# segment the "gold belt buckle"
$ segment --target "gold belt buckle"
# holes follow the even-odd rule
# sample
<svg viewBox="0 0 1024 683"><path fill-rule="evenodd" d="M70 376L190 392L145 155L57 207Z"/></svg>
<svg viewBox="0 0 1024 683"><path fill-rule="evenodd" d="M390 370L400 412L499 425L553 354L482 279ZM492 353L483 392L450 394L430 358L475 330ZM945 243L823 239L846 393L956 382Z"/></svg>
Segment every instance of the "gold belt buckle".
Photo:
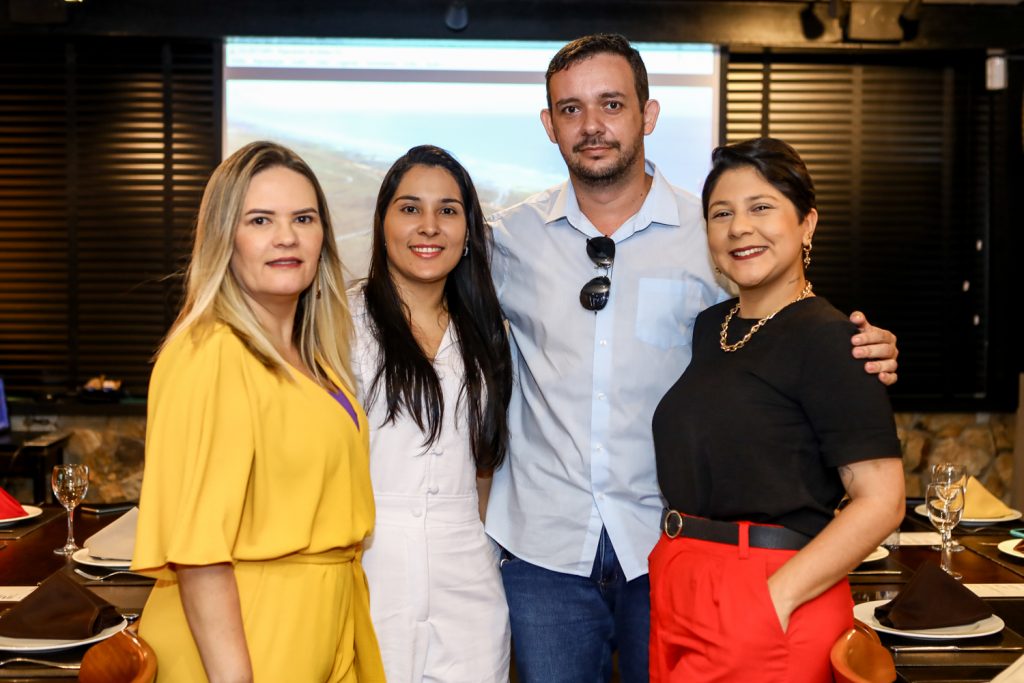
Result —
<svg viewBox="0 0 1024 683"><path fill-rule="evenodd" d="M681 534L683 527L683 517L677 510L669 510L665 516L663 524L663 531L668 538L673 539L677 537Z"/></svg>

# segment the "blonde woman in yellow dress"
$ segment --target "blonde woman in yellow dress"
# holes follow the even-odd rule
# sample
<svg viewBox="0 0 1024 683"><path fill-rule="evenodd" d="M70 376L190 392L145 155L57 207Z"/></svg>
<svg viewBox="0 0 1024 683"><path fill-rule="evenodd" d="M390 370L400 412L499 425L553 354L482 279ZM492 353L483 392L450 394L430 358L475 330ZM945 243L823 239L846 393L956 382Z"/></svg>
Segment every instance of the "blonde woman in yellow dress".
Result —
<svg viewBox="0 0 1024 683"><path fill-rule="evenodd" d="M259 142L246 146L224 161L210 178L200 209L184 307L158 355L150 386L144 479L133 568L159 578L143 612L140 633L157 651L160 681L348 682L383 681L383 670L369 615L367 586L360 564L361 542L374 525L366 418L354 397L349 364L351 325L337 251L323 191L309 167L291 151L273 143Z"/></svg>

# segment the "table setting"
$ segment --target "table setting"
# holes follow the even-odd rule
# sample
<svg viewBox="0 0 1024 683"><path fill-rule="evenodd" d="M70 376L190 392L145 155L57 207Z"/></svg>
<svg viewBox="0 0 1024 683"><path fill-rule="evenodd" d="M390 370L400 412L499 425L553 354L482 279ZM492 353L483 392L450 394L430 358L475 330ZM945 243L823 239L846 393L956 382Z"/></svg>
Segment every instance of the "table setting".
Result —
<svg viewBox="0 0 1024 683"><path fill-rule="evenodd" d="M911 638L938 640L953 638L975 638L999 633L1006 625L984 601L942 569L931 563L923 563L892 600L878 600L855 605L854 616L881 633L886 633Z"/></svg>
<svg viewBox="0 0 1024 683"><path fill-rule="evenodd" d="M78 566L73 569L74 573L86 580L87 585L97 584L114 585L142 585L151 586L155 581L152 577L129 571L133 552L139 508L133 507L101 530L85 540L83 547L73 554L72 558Z"/></svg>
<svg viewBox="0 0 1024 683"><path fill-rule="evenodd" d="M6 491L0 488L0 541L19 538L29 533L59 515L59 511L53 510L44 510L42 507L20 503Z"/></svg>
<svg viewBox="0 0 1024 683"><path fill-rule="evenodd" d="M939 492L947 492L952 496L956 496L954 489L963 488L963 501L959 519L953 526L960 526L963 533L978 534L990 533L995 534L1002 533L1009 528L1008 524L1022 519L1022 512L1010 507L989 491L976 477L967 475L962 467L949 463L940 463L932 466L932 474L929 486L934 488L931 498L935 500ZM926 499L913 507L913 512L921 518L930 519L927 494ZM953 552L959 552L954 541Z"/></svg>
<svg viewBox="0 0 1024 683"><path fill-rule="evenodd" d="M52 472L52 489L62 508L44 507L34 516L43 520L37 533L13 538L0 534L0 602L4 603L0 612L0 679L35 680L76 677L84 654L93 645L120 632L139 616L153 580L133 573L122 581L131 559L137 508L131 507L126 514L111 518L94 514L76 518L76 509L88 490L89 469L83 465L58 465ZM0 525L18 518L18 510L5 499L6 492L0 491ZM87 536L82 548L76 544L76 531ZM11 499L20 508L31 508Z"/></svg>
<svg viewBox="0 0 1024 683"><path fill-rule="evenodd" d="M1000 517L988 517L982 534L976 527L963 524L963 517L973 511L970 478L964 477L961 494L944 491L944 500L932 504L949 508L940 515L940 525L911 511L927 503L925 499L908 500L908 513L900 530L866 555L849 576L857 618L873 627L897 663L898 682L912 683L919 681L990 681L1015 665L1024 677L1024 559L1008 553L1004 548L1024 540L1024 528L1013 537L1014 521L992 522ZM74 677L87 648L124 628L140 614L153 580L129 572L138 508L117 509L117 514L82 513L76 504L56 512L73 516L71 542L85 538L68 557L53 551L68 546L65 521L54 516L35 533L0 548L0 602L11 610L0 615L0 678L27 681ZM55 588L60 595L80 593L72 601L86 615L103 613L108 620L78 617L89 629L64 638L40 637L19 625L10 637L3 634L4 622L10 614L43 614ZM942 570L942 551L931 549L942 537L943 519L955 518L960 506L960 522L949 527L965 548L959 552L949 552L951 573ZM43 507L43 517L55 509Z"/></svg>
<svg viewBox="0 0 1024 683"><path fill-rule="evenodd" d="M953 463L939 463L934 467L923 498L908 500L908 513L899 531L885 540L888 556L873 552L848 575L855 603L854 616L875 629L897 665L898 679L907 683L919 681L989 681L1024 657L1024 545L1017 550L1019 557L1004 552L1024 539L1024 528L1011 535L1019 515ZM963 545L960 550L952 549L956 539Z"/></svg>
<svg viewBox="0 0 1024 683"><path fill-rule="evenodd" d="M1008 581L1010 599L983 597L974 592L975 585L961 583L945 572L935 561L935 551L924 545L902 548L886 561L900 572L889 581L865 582L862 576L850 575L855 602L854 616L874 629L893 656L900 681L942 680L947 681L988 681L1002 669L1024 656L1024 638L1009 623L1024 630L1024 610L1007 616L1002 608L1006 605L1023 603L1024 584L1015 584L1006 576L998 577ZM970 570L982 560L974 556L969 563L965 561L964 574L971 576Z"/></svg>
<svg viewBox="0 0 1024 683"><path fill-rule="evenodd" d="M48 652L72 648L97 642L125 628L129 623L111 604L73 580L65 572L55 572L13 607L0 615L0 652Z"/></svg>

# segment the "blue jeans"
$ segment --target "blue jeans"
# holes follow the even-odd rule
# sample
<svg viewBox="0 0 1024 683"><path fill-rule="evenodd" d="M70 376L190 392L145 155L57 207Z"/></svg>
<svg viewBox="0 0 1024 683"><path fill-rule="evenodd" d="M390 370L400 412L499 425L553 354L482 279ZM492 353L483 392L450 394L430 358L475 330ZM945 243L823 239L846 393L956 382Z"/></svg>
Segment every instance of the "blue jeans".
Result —
<svg viewBox="0 0 1024 683"><path fill-rule="evenodd" d="M647 683L650 618L650 591L648 575L626 582L607 534L602 530L593 569L589 578L543 569L502 551L501 571L510 613L513 647L518 677L524 683L597 683L610 680L612 669L612 654L617 648L620 678L625 683Z"/></svg>

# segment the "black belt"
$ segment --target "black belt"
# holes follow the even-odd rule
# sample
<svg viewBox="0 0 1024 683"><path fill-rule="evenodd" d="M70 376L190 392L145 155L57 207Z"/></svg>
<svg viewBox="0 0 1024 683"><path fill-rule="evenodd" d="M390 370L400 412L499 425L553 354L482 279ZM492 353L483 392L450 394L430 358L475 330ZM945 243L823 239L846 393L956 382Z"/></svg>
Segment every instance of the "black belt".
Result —
<svg viewBox="0 0 1024 683"><path fill-rule="evenodd" d="M668 538L684 537L733 545L739 545L739 527L738 523L716 521L694 516L684 515L677 511L668 509L663 510L661 529ZM752 524L749 527L749 545L754 548L800 550L811 540L808 536L784 527L768 526Z"/></svg>

